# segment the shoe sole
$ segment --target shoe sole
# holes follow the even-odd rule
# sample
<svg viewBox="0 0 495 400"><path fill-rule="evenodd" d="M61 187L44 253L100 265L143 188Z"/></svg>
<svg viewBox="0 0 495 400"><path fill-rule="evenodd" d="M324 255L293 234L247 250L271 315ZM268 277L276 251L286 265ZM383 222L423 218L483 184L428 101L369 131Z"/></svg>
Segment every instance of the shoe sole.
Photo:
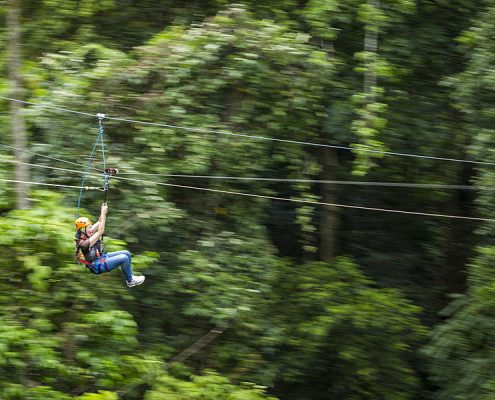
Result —
<svg viewBox="0 0 495 400"><path fill-rule="evenodd" d="M127 287L134 287L139 285L143 283L144 283L145 277L141 282L133 284L126 283L127 285Z"/></svg>

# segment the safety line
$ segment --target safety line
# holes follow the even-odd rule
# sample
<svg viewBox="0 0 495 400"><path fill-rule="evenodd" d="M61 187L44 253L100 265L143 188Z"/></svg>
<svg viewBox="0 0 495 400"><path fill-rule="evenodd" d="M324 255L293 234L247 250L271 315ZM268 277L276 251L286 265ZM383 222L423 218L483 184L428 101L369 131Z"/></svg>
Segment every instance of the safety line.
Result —
<svg viewBox="0 0 495 400"><path fill-rule="evenodd" d="M80 167L81 165L78 163L65 160L45 155L31 151L22 149L8 145L0 144L0 147L16 150L26 153L31 154L48 159L69 164L75 165Z"/></svg>
<svg viewBox="0 0 495 400"><path fill-rule="evenodd" d="M398 152L386 151L364 148L360 144L356 147L345 146L325 144L293 140L287 139L273 138L262 136L238 133L231 132L220 130L197 128L163 123L156 123L124 118L106 116L106 119L130 123L184 130L201 133L218 134L257 140L280 142L315 147L328 148L377 154L425 159L441 161L445 161L462 163L486 165L495 165L495 162L468 160L444 157L440 157ZM90 116L94 117L96 115L63 108L24 101L7 97L0 96L1 99L33 105L41 107Z"/></svg>
<svg viewBox="0 0 495 400"><path fill-rule="evenodd" d="M381 212L415 215L446 218L457 219L495 222L495 219L462 216L454 215L431 213L427 213L410 211L390 209L369 207L343 204L322 202L309 200L284 198L280 197L264 195L258 195L249 193L207 188L203 188L192 186L149 181L134 179L132 179L138 182L187 189L212 192L224 194L266 199L313 205L327 206L341 208L357 209L361 210ZM119 179L131 180L130 178L113 177Z"/></svg>
<svg viewBox="0 0 495 400"><path fill-rule="evenodd" d="M289 183L311 183L328 184L345 185L372 186L395 187L422 188L433 189L473 190L495 190L495 188L485 188L467 185L455 185L433 184L423 184L392 182L366 181L325 180L317 179L280 178L254 177L227 176L213 175L199 175L177 174L158 173L124 172L119 172L119 175L161 176L164 177L180 178L203 179L233 180L248 181L288 182Z"/></svg>
<svg viewBox="0 0 495 400"><path fill-rule="evenodd" d="M350 181L328 180L306 179L275 178L253 177L217 176L219 175L192 175L170 174L150 174L134 172L135 173L123 173L119 172L119 175L132 175L155 176L178 178L187 178L194 179L198 178L207 179L232 180L249 181L285 182L290 183L315 183L324 184L347 185L366 186L389 187L399 187L423 189L467 190L481 191L479 190L491 191L495 190L495 188L487 187L480 187L465 185L420 184L408 183L381 182L367 181ZM84 174L84 171L63 168L40 164L22 162L17 160L4 159L0 158L0 162L20 164L35 167L56 170L60 171L80 174ZM100 175L87 173L90 176L98 176Z"/></svg>
<svg viewBox="0 0 495 400"><path fill-rule="evenodd" d="M54 167L49 165L38 164L32 163L28 163L15 160L4 159L0 158L0 162L19 164L25 165L33 167L42 168L59 171L64 172L68 172L80 174L84 174L84 171L80 170L67 169L67 168ZM100 177L101 175L102 174L90 173L86 174L90 176ZM90 169L94 169L96 168L92 168ZM78 165L79 167L79 164L75 164Z"/></svg>
<svg viewBox="0 0 495 400"><path fill-rule="evenodd" d="M309 200L284 198L280 197L264 195L260 195L249 193L199 187L166 183L149 181L130 178L125 178L114 176L113 179L117 179L155 185L180 188L231 195L243 196L253 198L258 198L304 204L335 207L340 208L355 209L368 211L383 212L401 214L445 218L491 222L495 222L495 219L463 216L444 214L409 211L392 209L368 207L362 206L322 202ZM57 186L75 188L80 188L80 186L57 185L45 183L14 180L0 179L2 181L25 183L38 185Z"/></svg>
<svg viewBox="0 0 495 400"><path fill-rule="evenodd" d="M80 189L80 186L69 185L61 184L56 184L41 182L37 182L18 180L6 179L0 178L0 181L16 183L25 183L33 185L37 185L46 186L56 187L73 188Z"/></svg>

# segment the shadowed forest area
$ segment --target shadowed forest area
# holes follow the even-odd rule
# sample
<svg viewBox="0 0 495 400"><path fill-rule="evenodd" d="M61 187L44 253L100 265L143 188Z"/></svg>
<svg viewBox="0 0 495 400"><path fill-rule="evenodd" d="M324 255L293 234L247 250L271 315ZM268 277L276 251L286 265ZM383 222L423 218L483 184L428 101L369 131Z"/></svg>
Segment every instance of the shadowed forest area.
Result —
<svg viewBox="0 0 495 400"><path fill-rule="evenodd" d="M253 1L201 0L186 2L170 0L0 0L0 330L0 400L495 400L495 123L495 1L435 0L279 0ZM74 221L79 214L97 222L103 201L108 203L104 242L106 251L130 250L133 270L147 277L143 285L128 288L120 269L96 276L74 260ZM102 173L108 166L120 170L113 177Z"/></svg>

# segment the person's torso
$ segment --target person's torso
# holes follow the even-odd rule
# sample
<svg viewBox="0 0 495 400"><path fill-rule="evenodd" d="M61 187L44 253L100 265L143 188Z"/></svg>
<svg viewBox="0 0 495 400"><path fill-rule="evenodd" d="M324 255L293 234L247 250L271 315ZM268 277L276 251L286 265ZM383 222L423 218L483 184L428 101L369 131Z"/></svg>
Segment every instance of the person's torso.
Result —
<svg viewBox="0 0 495 400"><path fill-rule="evenodd" d="M87 262L92 262L94 261L103 254L103 252L101 240L99 240L92 246L81 246L80 248L82 253L84 257Z"/></svg>

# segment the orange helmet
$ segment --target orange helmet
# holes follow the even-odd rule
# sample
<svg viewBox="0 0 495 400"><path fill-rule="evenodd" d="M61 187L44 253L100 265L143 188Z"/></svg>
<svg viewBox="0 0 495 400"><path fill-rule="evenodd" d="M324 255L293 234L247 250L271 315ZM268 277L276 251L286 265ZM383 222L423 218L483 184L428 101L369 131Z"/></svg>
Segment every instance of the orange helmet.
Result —
<svg viewBox="0 0 495 400"><path fill-rule="evenodd" d="M83 228L93 224L92 221L85 217L81 217L75 220L75 224L76 230L79 230Z"/></svg>

